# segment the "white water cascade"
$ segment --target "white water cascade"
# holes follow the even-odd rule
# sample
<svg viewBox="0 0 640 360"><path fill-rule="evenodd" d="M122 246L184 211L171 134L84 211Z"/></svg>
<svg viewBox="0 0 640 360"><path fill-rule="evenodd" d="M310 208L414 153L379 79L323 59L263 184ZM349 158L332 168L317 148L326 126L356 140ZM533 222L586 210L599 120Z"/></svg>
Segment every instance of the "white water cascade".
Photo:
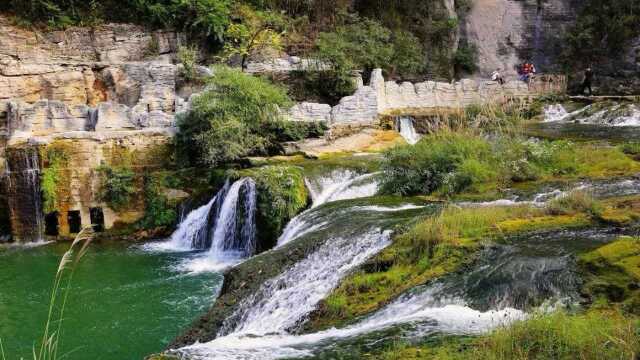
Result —
<svg viewBox="0 0 640 360"><path fill-rule="evenodd" d="M255 182L249 178L243 178L230 185L229 182L206 204L188 213L182 220L176 230L168 241L145 245L148 250L178 251L209 250L194 259L190 259L184 266L188 271L202 271L212 269L219 269L235 263L241 259L250 256L255 252L256 244L256 230L255 217L257 206L257 194Z"/></svg>
<svg viewBox="0 0 640 360"><path fill-rule="evenodd" d="M634 104L618 104L599 110L594 109L594 105L589 105L575 111L569 113L561 104L548 105L544 110L545 115L544 122L575 123L589 125L595 125L619 127L632 126L640 126L640 109Z"/></svg>
<svg viewBox="0 0 640 360"><path fill-rule="evenodd" d="M436 284L411 294L403 296L371 316L353 325L339 329L334 328L316 333L300 335L292 335L278 331L268 332L260 337L247 332L235 332L206 343L193 345L179 350L190 359L249 360L268 360L295 357L305 357L313 355L314 351L337 341L377 331L381 331L399 324L420 323L419 332L423 334L434 333L442 333L458 335L466 335L479 334L514 321L526 318L526 313L520 310L509 308L482 312L471 308L460 298L444 298L440 296L440 286Z"/></svg>
<svg viewBox="0 0 640 360"><path fill-rule="evenodd" d="M327 296L345 274L390 244L390 232L374 229L364 234L359 234L353 237L349 236L338 237L330 239L316 251L282 274L266 282L253 297L244 302L236 312L225 323L220 335L232 333L239 334L265 335L271 333L285 333L294 326L306 315L311 312L320 301Z"/></svg>
<svg viewBox="0 0 640 360"><path fill-rule="evenodd" d="M278 240L277 245L280 246L308 233L324 228L328 223L315 218L317 214L311 211L313 209L330 202L374 196L378 191L378 182L377 177L380 173L370 173L362 175L350 170L339 170L312 180L306 178L305 182L312 198L312 204L311 209L305 211L292 219L287 225Z"/></svg>
<svg viewBox="0 0 640 360"><path fill-rule="evenodd" d="M416 132L414 125L414 120L410 117L399 117L397 121L398 121L397 127L400 134L409 144L414 145L421 139L421 135Z"/></svg>

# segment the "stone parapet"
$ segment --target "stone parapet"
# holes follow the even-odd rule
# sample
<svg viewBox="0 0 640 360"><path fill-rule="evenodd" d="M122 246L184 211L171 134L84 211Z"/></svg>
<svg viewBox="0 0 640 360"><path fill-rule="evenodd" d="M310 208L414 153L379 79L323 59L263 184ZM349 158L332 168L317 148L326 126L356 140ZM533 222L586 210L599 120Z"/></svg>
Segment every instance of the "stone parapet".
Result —
<svg viewBox="0 0 640 360"><path fill-rule="evenodd" d="M403 115L424 114L433 111L445 109L461 109L470 105L476 105L502 103L513 100L526 100L540 95L566 92L566 77L561 75L552 75L536 76L528 83L514 80L501 85L493 81L478 81L466 79L453 83L427 81L419 83L385 81L379 68L372 73L370 85L359 87L353 95L342 98L337 106L331 107L326 104L304 103L294 106L289 114L291 119L297 121L313 121L324 120L333 127L343 124L376 125L381 117L388 115Z"/></svg>

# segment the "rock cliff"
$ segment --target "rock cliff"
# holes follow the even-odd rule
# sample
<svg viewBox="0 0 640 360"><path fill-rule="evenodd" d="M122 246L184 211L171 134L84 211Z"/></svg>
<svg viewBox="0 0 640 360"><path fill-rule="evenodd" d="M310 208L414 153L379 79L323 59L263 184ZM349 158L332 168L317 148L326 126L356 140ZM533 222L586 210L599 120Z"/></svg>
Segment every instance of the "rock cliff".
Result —
<svg viewBox="0 0 640 360"><path fill-rule="evenodd" d="M27 240L41 237L45 225L39 211L30 207L41 207L36 181L42 169L48 166L40 154L51 144L62 144L67 151L68 167L64 181L67 191L56 214L60 234L70 234L69 217L72 211L83 227L93 222L91 212L99 208L105 226L109 227L118 221L133 221L139 216L139 211L116 213L103 204L98 197L96 168L109 163L113 154L123 151L138 154L137 168L156 167L159 160L139 155L150 152L167 143L174 133L175 114L186 107L189 99L180 97L180 66L174 64L178 47L184 40L180 34L164 31L150 32L139 26L120 24L109 24L91 28L71 28L64 31L43 32L26 30L12 25L8 18L0 17L0 132L0 168L4 181L8 204L14 238Z"/></svg>

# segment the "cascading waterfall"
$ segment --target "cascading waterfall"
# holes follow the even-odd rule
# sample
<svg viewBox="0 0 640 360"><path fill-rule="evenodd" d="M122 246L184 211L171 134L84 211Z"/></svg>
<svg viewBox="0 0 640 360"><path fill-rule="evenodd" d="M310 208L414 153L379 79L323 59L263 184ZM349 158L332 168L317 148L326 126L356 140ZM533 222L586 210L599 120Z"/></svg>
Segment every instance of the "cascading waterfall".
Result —
<svg viewBox="0 0 640 360"><path fill-rule="evenodd" d="M18 241L39 242L44 241L44 219L42 201L42 196L40 188L40 175L39 158L37 149L29 147L8 154L7 161L8 166L7 175L7 188L9 196L9 205L19 222L14 232Z"/></svg>
<svg viewBox="0 0 640 360"><path fill-rule="evenodd" d="M421 139L421 135L416 132L414 125L414 120L410 117L399 117L397 120L397 128L399 133L409 144L414 145Z"/></svg>
<svg viewBox="0 0 640 360"><path fill-rule="evenodd" d="M256 184L251 178L244 178L235 182L229 189L221 206L220 211L215 222L210 253L215 257L219 257L228 258L230 254L233 257L244 257L252 255L255 251L256 231L255 216L257 199Z"/></svg>
<svg viewBox="0 0 640 360"><path fill-rule="evenodd" d="M368 197L373 196L377 193L379 184L377 179L378 173L370 173L361 175L356 172L348 170L338 170L312 180L308 179L305 180L308 189L312 199L312 204L311 209L305 211L292 219L287 225L278 240L277 245L280 246L285 244L296 238L325 227L329 223L326 221L320 221L316 218L317 214L311 210L327 203L335 201Z"/></svg>
<svg viewBox="0 0 640 360"><path fill-rule="evenodd" d="M190 259L186 267L190 269L205 269L211 266L215 268L231 264L238 260L251 255L255 252L256 244L256 226L257 194L255 182L249 178L243 178L231 184L227 181L223 188L206 204L188 213L181 222L169 241L147 245L146 248L152 250L177 251L209 250L195 259Z"/></svg>
<svg viewBox="0 0 640 360"><path fill-rule="evenodd" d="M306 179L306 184L312 199L312 206L314 208L329 202L373 196L377 193L379 184L377 178L380 173L374 173L360 174L354 171L348 170L336 170L327 175L314 179Z"/></svg>
<svg viewBox="0 0 640 360"><path fill-rule="evenodd" d="M527 317L525 310L531 306L546 309L562 300L570 302L577 299L580 282L575 273L575 251L590 251L621 235L609 229L525 235L524 239L512 239L510 243L487 248L480 254L478 262L468 271L447 276L432 284L414 289L373 314L350 326L308 334L294 335L286 330L304 318L304 312L297 305L305 306L308 299L304 291L314 291L303 285L293 284L289 281L309 280L292 276L295 268L270 282L257 296L268 296L260 301L253 298L248 303L252 307L241 309L241 319L231 319L235 324L232 331L208 343L197 344L178 350L190 359L229 359L262 360L311 356L339 345L342 341L407 324L413 325L407 330L397 328L402 336L408 338L440 334L467 335L479 334ZM311 268L328 266L318 259L317 264Z"/></svg>
<svg viewBox="0 0 640 360"><path fill-rule="evenodd" d="M344 236L330 239L325 245L281 275L269 281L233 315L226 322L222 330L221 335L232 333L241 334L264 335L270 333L285 333L290 329L296 326L300 320L314 309L318 302L324 298L339 282L346 272L361 264L368 258L390 244L390 232L379 229L374 229L354 237Z"/></svg>
<svg viewBox="0 0 640 360"><path fill-rule="evenodd" d="M569 113L561 104L548 105L545 109L545 114L544 123L576 123L586 125L595 125L604 126L623 127L640 126L640 109L634 104L627 104L621 103L596 111L593 104L584 107L578 110Z"/></svg>

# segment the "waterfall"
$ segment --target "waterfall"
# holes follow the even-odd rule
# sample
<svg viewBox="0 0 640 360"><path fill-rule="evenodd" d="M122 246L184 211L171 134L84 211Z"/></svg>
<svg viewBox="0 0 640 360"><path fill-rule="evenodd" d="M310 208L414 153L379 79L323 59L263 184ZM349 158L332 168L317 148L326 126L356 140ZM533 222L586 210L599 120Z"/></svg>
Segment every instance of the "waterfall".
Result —
<svg viewBox="0 0 640 360"><path fill-rule="evenodd" d="M318 302L327 296L345 274L385 247L390 243L390 232L374 229L364 234L360 234L356 237L344 236L333 238L328 241L316 251L284 273L267 282L226 321L221 333L222 335L230 333L242 334L261 335L272 333L285 333L314 309Z"/></svg>
<svg viewBox="0 0 640 360"><path fill-rule="evenodd" d="M634 104L619 104L611 106L598 110L595 104L589 105L575 111L568 113L561 104L556 104L547 106L544 111L545 115L544 122L576 123L580 124L605 126L622 127L640 126L640 108Z"/></svg>
<svg viewBox="0 0 640 360"><path fill-rule="evenodd" d="M215 267L252 255L256 248L256 226L257 194L255 182L249 178L243 178L231 184L227 181L222 189L207 203L188 213L181 221L177 229L168 241L145 245L144 248L151 250L176 251L208 250L204 255L196 259L192 264L188 264L187 269L192 266L199 267L205 262L213 262Z"/></svg>
<svg viewBox="0 0 640 360"><path fill-rule="evenodd" d="M278 240L277 245L281 246L299 237L311 232L324 228L329 222L316 219L318 213L311 210L329 202L374 196L378 190L378 182L377 177L380 173L370 173L361 175L353 171L347 170L338 170L314 179L304 179L312 199L312 204L311 209L305 211L292 219L287 225Z"/></svg>
<svg viewBox="0 0 640 360"><path fill-rule="evenodd" d="M315 283L316 276L324 271L341 271L344 249L338 240L336 250L331 252L321 248L318 258L301 263L296 275L297 265L282 275L270 281L238 311L242 315L237 318L230 318L220 337L206 343L193 345L177 350L189 359L246 360L262 360L306 357L333 358L322 355L322 351L340 346L341 342L353 343L357 337L394 328L393 335L405 338L423 338L432 334L472 335L484 333L493 329L527 317L525 309L534 308L544 311L565 300L569 303L579 299L580 280L575 271L575 251L591 251L619 236L616 231L600 230L567 231L525 235L524 239L513 239L508 243L489 247L482 251L477 262L464 272L450 274L428 285L416 288L406 293L374 313L346 327L299 335L292 334L288 329L297 325L304 318L307 304L313 302L326 283ZM334 268L326 259L339 258ZM304 276L303 271L310 271L313 275L308 278ZM326 276L328 282L333 276Z"/></svg>
<svg viewBox="0 0 640 360"><path fill-rule="evenodd" d="M10 209L16 219L14 231L15 238L21 241L30 241L35 242L44 241L44 221L42 201L42 196L40 186L40 173L38 149L29 147L7 153L7 185L9 204Z"/></svg>
<svg viewBox="0 0 640 360"><path fill-rule="evenodd" d="M421 135L416 132L414 125L414 120L410 117L399 117L397 120L397 129L401 136L405 139L408 144L414 145L421 139Z"/></svg>
<svg viewBox="0 0 640 360"><path fill-rule="evenodd" d="M235 182L229 189L223 201L218 215L215 224L210 252L214 256L219 256L222 254L226 257L233 253L239 257L244 257L252 255L255 251L256 231L255 218L257 198L256 185L252 179L248 178L244 178Z"/></svg>
<svg viewBox="0 0 640 360"><path fill-rule="evenodd" d="M87 119L86 130L89 131L95 131L98 119L98 109L96 108L89 108L88 110Z"/></svg>
<svg viewBox="0 0 640 360"><path fill-rule="evenodd" d="M381 173L374 173L360 174L354 171L348 170L336 170L327 175L314 179L306 179L306 184L312 199L312 207L317 207L329 202L373 196L378 192L378 185L377 176Z"/></svg>

